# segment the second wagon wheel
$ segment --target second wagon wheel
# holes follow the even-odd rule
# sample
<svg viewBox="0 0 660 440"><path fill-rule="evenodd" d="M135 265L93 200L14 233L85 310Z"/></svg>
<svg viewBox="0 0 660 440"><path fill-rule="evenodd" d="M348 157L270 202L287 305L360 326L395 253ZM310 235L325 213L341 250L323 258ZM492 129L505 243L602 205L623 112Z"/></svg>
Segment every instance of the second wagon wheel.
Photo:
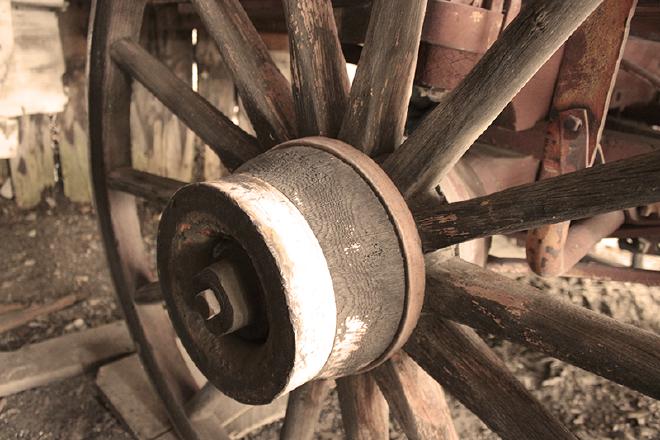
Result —
<svg viewBox="0 0 660 440"><path fill-rule="evenodd" d="M248 404L264 404L290 391L282 438L310 439L331 379L336 379L346 435L355 440L388 438L388 406L410 439L456 438L439 383L504 439L563 439L576 438L521 385L473 330L462 324L518 342L656 398L660 398L660 340L659 336L562 302L539 291L435 250L476 238L517 231L660 201L660 156L657 152L502 191L485 197L444 205L433 197L433 188L543 63L599 4L599 0L531 0L458 88L454 89L404 142L403 131L426 2L376 0L354 82L350 88L329 0L284 0L292 60L293 91L276 68L238 0L192 0L193 5L230 69L257 136L247 135L137 44L145 2L140 0L115 0L96 2L90 56L90 136L96 204L115 286L146 370L167 407L173 426L183 439L204 437L186 413L186 403L198 391L176 347L177 334L201 371L221 392ZM179 183L131 169L129 120L132 79L141 82L221 157L234 174L221 180L188 185L171 198L161 220L158 236L158 273L172 323L135 307L135 292L154 284L139 227L135 196L168 199Z"/></svg>

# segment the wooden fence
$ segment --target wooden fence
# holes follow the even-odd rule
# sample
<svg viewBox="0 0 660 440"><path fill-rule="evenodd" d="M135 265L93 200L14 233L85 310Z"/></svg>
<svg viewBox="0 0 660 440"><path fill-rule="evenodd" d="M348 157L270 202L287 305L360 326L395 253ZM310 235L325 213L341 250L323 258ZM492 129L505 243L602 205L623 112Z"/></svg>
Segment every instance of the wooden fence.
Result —
<svg viewBox="0 0 660 440"><path fill-rule="evenodd" d="M14 119L4 120L0 129L7 136L13 130L18 132L18 151L15 157L0 161L0 194L8 197L9 178L15 203L22 208L32 208L41 202L45 190L60 191L71 201L84 203L91 202L91 193L88 158L88 146L85 66L90 2L86 0L71 0L66 9L58 12L59 27L65 63L65 71L62 79L68 100L62 112L54 114L25 115ZM191 28L189 17L182 14L175 3L147 9L141 42L147 49L245 130L252 131L242 109L230 76L214 44L205 32ZM131 111L132 162L134 168L156 174L187 181L217 178L227 172L217 156L141 85L134 83ZM265 39L272 50L273 57L286 76L290 77L286 35L277 34Z"/></svg>

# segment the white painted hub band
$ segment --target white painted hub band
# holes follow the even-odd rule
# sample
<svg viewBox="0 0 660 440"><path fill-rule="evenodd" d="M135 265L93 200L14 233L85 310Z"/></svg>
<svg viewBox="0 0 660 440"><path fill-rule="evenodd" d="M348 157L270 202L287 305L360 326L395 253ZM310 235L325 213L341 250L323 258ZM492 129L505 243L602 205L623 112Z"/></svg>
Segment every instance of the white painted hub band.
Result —
<svg viewBox="0 0 660 440"><path fill-rule="evenodd" d="M229 195L240 208L252 220L276 261L283 285L289 312L289 318L295 334L295 361L286 386L282 393L292 390L316 377L325 365L332 351L335 337L337 313L333 284L326 260L318 241L304 217L286 196L264 181L245 174L237 174L226 180L206 183Z"/></svg>

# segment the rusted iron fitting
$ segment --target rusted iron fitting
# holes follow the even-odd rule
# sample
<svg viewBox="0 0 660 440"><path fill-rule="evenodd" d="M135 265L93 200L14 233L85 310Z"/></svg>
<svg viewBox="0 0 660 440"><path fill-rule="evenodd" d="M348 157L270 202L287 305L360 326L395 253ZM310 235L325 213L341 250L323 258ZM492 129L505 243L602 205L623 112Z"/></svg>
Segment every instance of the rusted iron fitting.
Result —
<svg viewBox="0 0 660 440"><path fill-rule="evenodd" d="M505 25L516 15L520 8L520 0L484 2L484 7L468 5L457 1L429 0L422 35L415 82L417 85L447 90L455 88L497 38Z"/></svg>
<svg viewBox="0 0 660 440"><path fill-rule="evenodd" d="M563 275L583 258L595 244L615 231L623 224L625 217L622 211L618 211L575 222L564 222L545 226L529 231L526 243L527 260L531 270L541 276L550 277ZM559 113L548 125L548 133L540 179L550 178L588 167L591 163L589 151L589 134L588 115L586 109L571 109Z"/></svg>

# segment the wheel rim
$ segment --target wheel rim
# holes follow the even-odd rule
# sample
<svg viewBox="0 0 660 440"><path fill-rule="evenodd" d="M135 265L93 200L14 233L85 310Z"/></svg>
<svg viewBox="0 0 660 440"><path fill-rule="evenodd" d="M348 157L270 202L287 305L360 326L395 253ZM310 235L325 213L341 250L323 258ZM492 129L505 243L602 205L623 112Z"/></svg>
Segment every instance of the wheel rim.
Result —
<svg viewBox="0 0 660 440"><path fill-rule="evenodd" d="M408 5L376 0L356 80L349 91L330 3L319 0L284 1L292 44L294 93L291 97L238 1L195 0L194 6L226 57L257 132L259 142L227 124L226 120L191 94L180 99L204 117L186 119L185 110L174 111L234 167L276 144L294 137L296 124L301 134L336 136L371 154L389 153L403 141L403 125L426 2L422 1ZM198 390L176 348L174 331L151 330L156 318L139 315L134 299L136 290L154 281L144 252L134 197L127 192L140 193L142 175L130 171L130 79L121 69L143 83L165 103L177 107L177 100L163 91L172 84L149 81L144 63L131 63L143 56L129 40L138 40L145 2L117 1L95 3L90 58L90 118L91 156L96 204L112 276L124 313L144 365L168 411L175 430L184 438L198 438L183 406ZM520 386L474 334L438 317L424 319L405 348L414 361L402 352L375 371L337 380L346 432L354 438L373 438L387 432L386 404L377 387L377 382L407 434L414 438L456 436L447 417L425 424L414 415L432 406L441 413L446 408L437 379L504 438L573 438L571 434ZM484 198L429 209L428 193L527 80L598 4L596 0L583 3L568 15L568 5L544 1L527 9L459 87L382 166L409 201L428 250L503 231L494 227L457 236L450 228L470 218L461 216L447 227L445 215L493 203ZM658 378L657 367L639 353L658 345L658 337L569 309L560 309L563 316L573 315L580 325L590 322L616 341L629 336L637 345L629 354L634 361L617 364L614 373L589 364L590 359L542 345L549 340L514 336L518 333L548 324L532 312L528 321L512 322L513 330L503 329L502 336L532 345L655 397L660 394L654 382L636 381L629 374L636 362L648 361L647 377ZM496 94L491 94L481 117L464 119L462 126L450 120L458 105L475 108L475 102L464 94L489 67L495 72L489 84L504 86L496 65L508 57L506 44L521 36L531 40L527 46L521 45L518 74ZM598 179L611 172L622 181L657 182L658 155L654 153L643 159L630 160L599 173L589 170L547 184L548 188ZM504 389L513 404L494 411L478 396L469 391L471 375L465 372L447 347L436 347L428 334L448 343L462 341L455 349L487 372L500 374L501 384L479 383L486 395L495 396ZM328 381L313 381L292 393L282 438L301 438L309 435L310 423L299 423L306 410L299 402L313 399L312 420L328 389ZM608 205L591 202L588 207L563 213L568 219L601 212L660 200L657 184L628 200L623 192ZM477 286L443 272L448 267L469 277L489 278L487 274L451 261L429 275L433 280L448 280L447 289L474 300ZM451 307L428 302L425 308L484 331L498 332L479 318L481 311L459 314L458 296L446 298ZM497 298L489 297L482 309L508 320L513 318L491 305L498 305ZM514 416L517 411L539 419L536 427L522 426ZM204 130L203 123L226 129L228 139L214 139L212 130ZM616 345L599 353L605 361L626 348ZM524 219L514 228L527 229L548 219ZM534 20L556 24L550 32L528 24ZM437 391L432 399L414 393L425 385ZM368 93L385 80L396 83L380 93ZM534 193L496 193L496 201ZM557 307L554 302L536 301L529 308ZM314 57L317 43L328 49L321 57ZM390 33L399 44L392 50L391 41L379 36ZM177 182L161 178L162 187L174 188ZM171 189L156 192L159 199L168 199ZM441 136L448 140L434 150L428 145L437 144ZM326 93L309 93L314 84ZM536 298L533 293L523 292L521 298ZM415 361L434 378L421 373ZM468 374L456 379L451 371ZM245 39L233 38L243 31ZM476 215L489 216L484 209Z"/></svg>

